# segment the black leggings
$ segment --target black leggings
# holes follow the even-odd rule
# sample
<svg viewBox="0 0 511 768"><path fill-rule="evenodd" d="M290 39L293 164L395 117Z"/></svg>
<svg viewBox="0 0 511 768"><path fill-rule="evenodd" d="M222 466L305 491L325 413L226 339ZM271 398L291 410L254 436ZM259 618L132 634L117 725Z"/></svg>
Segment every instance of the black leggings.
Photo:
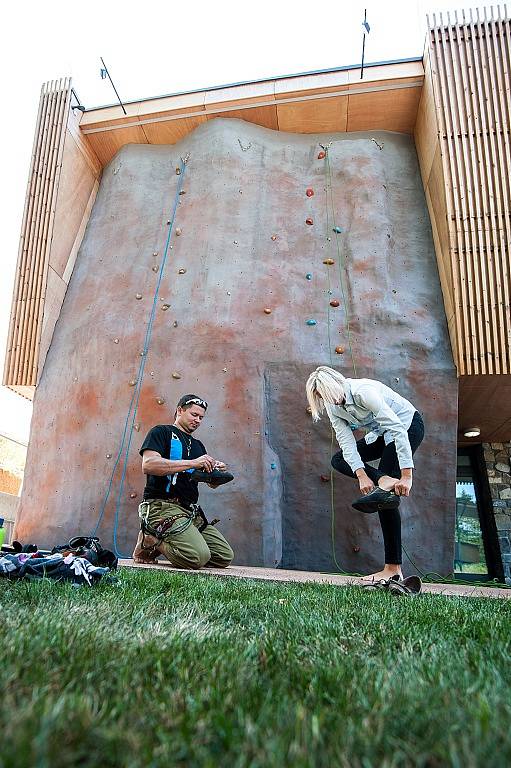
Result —
<svg viewBox="0 0 511 768"><path fill-rule="evenodd" d="M401 478L401 473L394 441L386 445L384 439L381 435L376 441L368 445L363 439L357 441L357 450L364 464L364 470L376 486L382 476L386 475L396 478ZM382 511L378 513L382 530L385 552L385 563L401 564L402 560L401 529L401 519L399 509ZM408 431L408 437L413 455L424 438L424 424L421 416L416 410ZM345 460L341 450L332 457L331 463L334 469L349 477L356 477ZM380 458L379 465L377 469L366 463Z"/></svg>

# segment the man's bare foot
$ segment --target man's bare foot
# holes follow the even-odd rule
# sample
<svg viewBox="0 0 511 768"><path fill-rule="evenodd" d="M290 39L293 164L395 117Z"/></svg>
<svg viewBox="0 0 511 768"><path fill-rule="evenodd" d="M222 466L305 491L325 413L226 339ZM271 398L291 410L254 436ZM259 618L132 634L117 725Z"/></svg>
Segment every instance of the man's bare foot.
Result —
<svg viewBox="0 0 511 768"><path fill-rule="evenodd" d="M400 567L396 565L385 565L384 569L378 572L363 577L363 581L370 581L368 582L383 580L388 580L397 574L401 579L403 576L402 571Z"/></svg>
<svg viewBox="0 0 511 768"><path fill-rule="evenodd" d="M391 477L386 475L381 477L378 481L378 487L384 490L389 491L393 490L399 479Z"/></svg>

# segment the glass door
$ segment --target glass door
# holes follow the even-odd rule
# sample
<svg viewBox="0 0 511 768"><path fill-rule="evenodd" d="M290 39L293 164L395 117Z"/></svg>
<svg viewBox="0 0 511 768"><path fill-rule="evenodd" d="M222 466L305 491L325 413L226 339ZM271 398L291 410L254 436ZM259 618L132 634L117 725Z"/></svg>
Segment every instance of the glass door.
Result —
<svg viewBox="0 0 511 768"><path fill-rule="evenodd" d="M481 526L481 512L478 500L477 485L470 454L460 449L457 460L456 499L454 572L459 578L464 578L468 575L473 579L475 575L482 580L487 579L489 575Z"/></svg>

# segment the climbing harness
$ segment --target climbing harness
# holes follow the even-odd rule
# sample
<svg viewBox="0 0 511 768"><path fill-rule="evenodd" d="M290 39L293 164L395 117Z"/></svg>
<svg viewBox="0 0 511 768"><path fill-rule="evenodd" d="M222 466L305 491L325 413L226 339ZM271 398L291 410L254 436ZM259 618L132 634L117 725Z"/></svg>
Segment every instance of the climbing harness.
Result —
<svg viewBox="0 0 511 768"><path fill-rule="evenodd" d="M113 549L118 558L124 556L118 551L117 540L121 497L126 476L129 453L135 424L146 362L151 339L160 288L166 264L179 200L183 185L185 172L190 155L190 152L183 158L182 156L178 176L178 182L170 217L167 221L168 230L162 260L154 293L152 306L146 332L137 376L133 383L134 389L130 400L119 449L111 473L106 493L101 508L97 522L90 536L95 535L102 521L111 492L115 474L124 451L124 456L121 477L114 514ZM126 442L126 437L129 430L129 435Z"/></svg>

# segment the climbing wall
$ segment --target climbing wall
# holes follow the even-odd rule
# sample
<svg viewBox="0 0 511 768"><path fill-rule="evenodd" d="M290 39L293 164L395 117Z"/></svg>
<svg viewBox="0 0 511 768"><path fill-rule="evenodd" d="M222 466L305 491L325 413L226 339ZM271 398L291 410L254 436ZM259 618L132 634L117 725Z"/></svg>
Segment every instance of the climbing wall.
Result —
<svg viewBox="0 0 511 768"><path fill-rule="evenodd" d="M312 425L303 389L309 372L318 364L333 364L345 374L378 378L412 400L424 414L427 436L417 455L413 495L402 504L405 550L420 568L448 573L452 567L456 448L457 390L429 222L413 142L409 136L382 132L309 136L280 133L234 119L208 121L176 146L126 145L106 167L35 397L33 421L17 536L46 546L93 530L103 509L98 532L104 545L115 543L123 554L131 553L138 527L137 510L144 484L138 452L146 431L157 423L171 423L177 398L192 391L209 400L208 414L197 434L212 455L228 463L237 480L219 489L200 489L207 516L221 518L220 528L232 542L238 563L335 571L335 560L346 570L369 571L382 563L382 543L377 518L355 512L349 505L357 490L354 480L330 475L331 433L327 422Z"/></svg>

